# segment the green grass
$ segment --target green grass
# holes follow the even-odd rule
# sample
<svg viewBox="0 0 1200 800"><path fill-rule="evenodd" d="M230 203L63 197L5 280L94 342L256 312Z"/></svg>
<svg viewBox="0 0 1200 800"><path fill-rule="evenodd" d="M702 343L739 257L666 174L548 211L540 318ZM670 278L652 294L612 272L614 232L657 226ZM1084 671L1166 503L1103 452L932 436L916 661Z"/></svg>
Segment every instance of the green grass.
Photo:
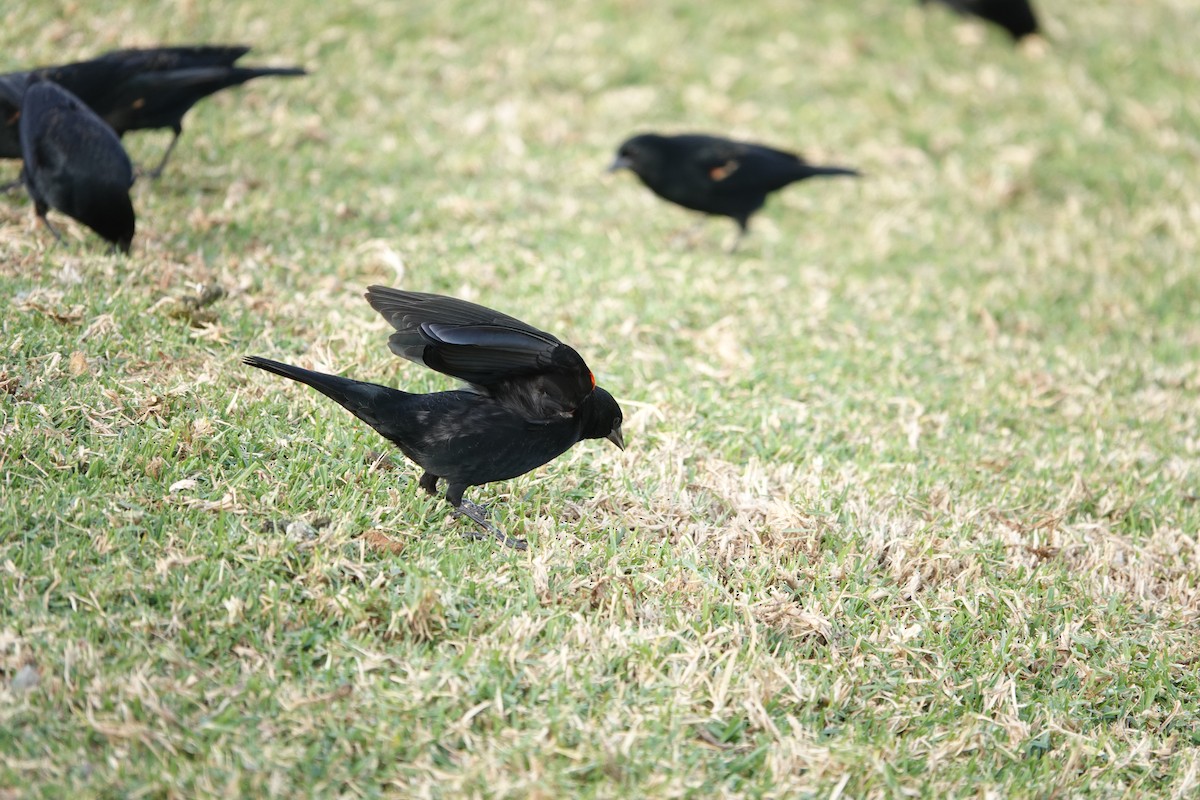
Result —
<svg viewBox="0 0 1200 800"><path fill-rule="evenodd" d="M26 3L6 12L0 71L163 41L247 41L253 60L307 65L304 80L264 80L197 106L164 179L134 189L140 227L130 259L107 256L93 234L57 216L70 244L56 247L20 193L0 205L0 796L797 797L1192 797L1200 783L1199 610L1200 386L1199 10L1184 0L1081 4L1042 0L1050 44L1013 51L1002 34L902 0L826 3L333 4L291 0L276 4ZM452 385L387 353L387 327L360 297L371 282L457 294L528 320L574 344L626 409L627 452L591 441L534 474L469 492L532 546L521 554L463 537L464 524L415 488L416 468L317 393L239 365L251 353L422 391ZM694 220L605 166L625 135L650 129L724 132L800 149L814 160L859 167L867 178L799 184L773 197L736 257L723 253L734 225L712 219L689 245L673 237ZM155 164L166 134L127 136L135 161ZM197 311L185 302L215 282L226 295Z"/></svg>

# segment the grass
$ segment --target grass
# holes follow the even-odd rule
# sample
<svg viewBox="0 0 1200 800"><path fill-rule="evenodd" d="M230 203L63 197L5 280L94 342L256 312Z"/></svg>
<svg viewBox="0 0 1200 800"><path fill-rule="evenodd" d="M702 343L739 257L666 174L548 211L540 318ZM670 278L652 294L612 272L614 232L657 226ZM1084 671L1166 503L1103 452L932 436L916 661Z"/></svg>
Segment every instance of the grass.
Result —
<svg viewBox="0 0 1200 800"><path fill-rule="evenodd" d="M307 65L309 78L260 81L197 106L164 179L134 189L140 224L131 258L109 257L91 233L60 218L70 244L56 247L19 194L0 205L0 778L1 796L810 797L1189 797L1200 784L1197 532L1200 528L1200 225L1197 9L1183 0L1042 4L1050 45L1011 51L1003 34L909 2L709 4L334 4L289 0L266 9L237 4L28 3L7 12L0 70L91 55L109 48L189 39L254 43L253 60ZM589 441L535 474L471 491L532 547L521 554L464 538L444 506L417 492L415 467L319 394L239 366L252 353L423 391L450 384L387 353L386 326L360 298L370 282L457 294L515 314L572 342L626 408L627 452ZM815 160L859 167L866 179L797 185L773 197L737 256L723 254L733 224L710 220L690 246L672 238L693 219L604 167L625 135L645 129L718 131L798 148ZM129 135L135 161L155 164L167 135ZM188 302L214 283L225 293L211 305Z"/></svg>

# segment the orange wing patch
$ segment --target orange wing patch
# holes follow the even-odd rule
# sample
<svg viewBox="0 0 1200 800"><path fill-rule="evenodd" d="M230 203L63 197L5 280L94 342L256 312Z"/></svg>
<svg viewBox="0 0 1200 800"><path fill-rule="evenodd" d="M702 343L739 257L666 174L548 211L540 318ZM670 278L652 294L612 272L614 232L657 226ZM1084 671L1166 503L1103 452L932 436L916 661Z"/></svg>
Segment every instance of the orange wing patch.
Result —
<svg viewBox="0 0 1200 800"><path fill-rule="evenodd" d="M145 98L138 98L131 104L131 108L136 109L140 109L145 106L146 101Z"/></svg>
<svg viewBox="0 0 1200 800"><path fill-rule="evenodd" d="M592 390L596 387L596 381L593 373L589 370L589 378Z"/></svg>
<svg viewBox="0 0 1200 800"><path fill-rule="evenodd" d="M724 164L710 169L709 174L712 179L716 181L722 181L738 169L739 165L739 161L731 159Z"/></svg>

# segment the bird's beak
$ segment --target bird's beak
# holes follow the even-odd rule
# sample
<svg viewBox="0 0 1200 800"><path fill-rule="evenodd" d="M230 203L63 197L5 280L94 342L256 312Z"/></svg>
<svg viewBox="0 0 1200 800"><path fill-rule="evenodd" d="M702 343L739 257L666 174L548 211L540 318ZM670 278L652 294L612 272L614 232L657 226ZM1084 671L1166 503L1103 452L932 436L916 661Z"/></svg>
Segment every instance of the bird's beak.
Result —
<svg viewBox="0 0 1200 800"><path fill-rule="evenodd" d="M605 438L611 442L623 451L625 448L622 432L620 427L614 427L613 429Z"/></svg>
<svg viewBox="0 0 1200 800"><path fill-rule="evenodd" d="M633 164L631 160L626 157L621 156L617 156L608 168L607 172L612 173L624 169L632 169Z"/></svg>

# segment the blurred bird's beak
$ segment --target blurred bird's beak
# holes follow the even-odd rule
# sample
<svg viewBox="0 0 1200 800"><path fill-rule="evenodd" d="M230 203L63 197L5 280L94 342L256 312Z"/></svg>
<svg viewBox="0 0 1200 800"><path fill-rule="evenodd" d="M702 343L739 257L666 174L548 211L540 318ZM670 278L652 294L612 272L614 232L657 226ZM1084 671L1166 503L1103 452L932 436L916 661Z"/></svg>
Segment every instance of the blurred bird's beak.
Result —
<svg viewBox="0 0 1200 800"><path fill-rule="evenodd" d="M614 444L623 451L625 448L623 436L620 427L614 427L613 429L605 438Z"/></svg>
<svg viewBox="0 0 1200 800"><path fill-rule="evenodd" d="M624 169L631 169L633 165L631 160L622 156L617 156L608 168L607 172L612 173Z"/></svg>

